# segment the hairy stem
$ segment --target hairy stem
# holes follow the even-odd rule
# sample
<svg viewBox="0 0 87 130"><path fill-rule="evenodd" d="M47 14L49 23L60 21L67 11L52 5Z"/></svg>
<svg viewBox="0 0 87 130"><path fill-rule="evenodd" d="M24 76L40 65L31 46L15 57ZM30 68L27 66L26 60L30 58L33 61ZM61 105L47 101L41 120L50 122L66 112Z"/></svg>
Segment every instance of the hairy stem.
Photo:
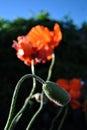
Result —
<svg viewBox="0 0 87 130"><path fill-rule="evenodd" d="M59 108L59 110L57 114L52 121L51 126L49 130L52 130L54 126L55 121L57 120L61 113L63 109L64 108Z"/></svg>
<svg viewBox="0 0 87 130"><path fill-rule="evenodd" d="M42 91L41 98L40 107L39 108L33 116L28 125L26 129L27 130L29 130L32 124L36 118L39 114L43 107L43 93Z"/></svg>
<svg viewBox="0 0 87 130"><path fill-rule="evenodd" d="M52 58L50 66L48 72L47 80L46 81L50 80L52 72L53 67L55 62L55 54L53 52L52 57Z"/></svg>
<svg viewBox="0 0 87 130"><path fill-rule="evenodd" d="M61 121L59 125L58 130L61 130L63 123L66 117L68 111L68 107L66 105L65 112Z"/></svg>
<svg viewBox="0 0 87 130"><path fill-rule="evenodd" d="M18 93L20 89L20 87L23 82L26 78L30 78L31 77L36 78L36 80L37 80L42 84L47 83L45 81L38 76L31 74L27 74L23 76L22 76L20 80L18 82L14 91L11 104L10 110L7 122L5 127L4 130L8 130L9 127L13 119L15 106L18 94ZM29 100L31 96L33 91L31 89L31 92L29 98Z"/></svg>

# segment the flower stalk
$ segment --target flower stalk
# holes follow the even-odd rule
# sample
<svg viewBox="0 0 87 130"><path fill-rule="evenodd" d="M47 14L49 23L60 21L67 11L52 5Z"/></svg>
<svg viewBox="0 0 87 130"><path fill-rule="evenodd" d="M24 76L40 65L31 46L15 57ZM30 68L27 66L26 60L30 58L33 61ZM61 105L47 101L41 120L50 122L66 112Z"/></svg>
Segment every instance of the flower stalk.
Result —
<svg viewBox="0 0 87 130"><path fill-rule="evenodd" d="M29 130L32 124L41 111L43 107L43 93L44 95L43 90L41 94L41 98L40 107L39 108L33 116L28 125L26 129L27 130Z"/></svg>
<svg viewBox="0 0 87 130"><path fill-rule="evenodd" d="M52 57L52 58L50 66L48 72L47 80L45 81L49 81L51 77L52 73L52 71L55 61L55 54L53 52Z"/></svg>
<svg viewBox="0 0 87 130"><path fill-rule="evenodd" d="M24 80L31 77L36 78L36 80L37 80L42 84L44 84L46 82L38 76L31 74L27 74L23 76L22 76L20 80L18 82L14 91L14 93L12 99L10 110L7 122L5 127L4 130L8 130L10 125L12 121L13 120L15 107L18 94L19 91L22 83L23 83ZM28 106L26 105L24 106L23 106L22 110L20 110L19 114L17 115L20 115L14 118L15 119L17 120L22 112L21 111L24 111L25 106ZM31 98L33 91L32 89L29 97L28 100ZM18 117L18 118L17 119L17 117Z"/></svg>
<svg viewBox="0 0 87 130"><path fill-rule="evenodd" d="M61 130L63 124L65 119L68 112L68 106L66 106L65 109L65 111L60 123L57 130Z"/></svg>
<svg viewBox="0 0 87 130"><path fill-rule="evenodd" d="M59 110L56 116L53 118L50 129L48 130L53 130L54 125L56 120L57 120L61 113L63 109L64 108L59 108Z"/></svg>

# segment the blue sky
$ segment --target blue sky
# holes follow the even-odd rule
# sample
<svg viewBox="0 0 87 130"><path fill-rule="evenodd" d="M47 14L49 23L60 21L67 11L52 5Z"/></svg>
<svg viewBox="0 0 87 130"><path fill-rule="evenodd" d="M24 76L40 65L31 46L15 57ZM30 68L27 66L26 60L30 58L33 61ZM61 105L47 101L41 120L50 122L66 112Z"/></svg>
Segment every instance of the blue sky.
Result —
<svg viewBox="0 0 87 130"><path fill-rule="evenodd" d="M41 10L45 11L49 13L51 18L54 19L58 20L62 20L63 19L65 15L70 15L71 17L77 25L81 25L81 23L85 22L83 21L87 21L87 0L0 0L0 17L7 20L13 20L18 17L22 17L27 19L33 16L34 17L38 14L39 14Z"/></svg>

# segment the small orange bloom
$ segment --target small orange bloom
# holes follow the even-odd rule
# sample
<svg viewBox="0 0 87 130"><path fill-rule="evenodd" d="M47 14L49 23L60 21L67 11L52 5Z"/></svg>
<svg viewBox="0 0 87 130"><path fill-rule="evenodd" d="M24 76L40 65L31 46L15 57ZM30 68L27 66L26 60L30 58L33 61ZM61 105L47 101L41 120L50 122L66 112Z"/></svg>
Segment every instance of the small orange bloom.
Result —
<svg viewBox="0 0 87 130"><path fill-rule="evenodd" d="M80 90L83 86L81 83L80 79L73 78L73 79L70 80L70 81L63 79L59 79L55 82L59 85L61 85L59 86L63 88L67 91L68 91L71 97L71 99L70 104L73 109L76 109L80 107L81 105L79 101L78 100L78 99L81 95L81 91Z"/></svg>
<svg viewBox="0 0 87 130"><path fill-rule="evenodd" d="M54 50L55 47L58 46L60 41L61 41L62 37L62 34L59 26L57 23L54 25L54 29L55 30L51 31L46 27L39 25L36 26L31 29L26 36L19 36L17 39L17 43L15 40L14 42L12 46L12 47L16 49L17 53L17 57L21 60L27 65L30 66L31 64L32 59L34 60L34 64L41 63L45 63L46 61L51 59L52 58L52 54Z"/></svg>

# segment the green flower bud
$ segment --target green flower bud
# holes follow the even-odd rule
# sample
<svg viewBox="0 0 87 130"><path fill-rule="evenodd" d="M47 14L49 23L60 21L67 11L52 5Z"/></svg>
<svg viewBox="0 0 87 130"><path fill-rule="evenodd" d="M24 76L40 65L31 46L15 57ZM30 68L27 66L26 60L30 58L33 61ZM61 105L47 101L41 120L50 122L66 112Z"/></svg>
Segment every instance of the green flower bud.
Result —
<svg viewBox="0 0 87 130"><path fill-rule="evenodd" d="M43 90L45 94L48 98L50 100L57 105L62 107L69 103L70 99L70 97L69 93L55 83L50 81L47 81L46 84L43 85Z"/></svg>

